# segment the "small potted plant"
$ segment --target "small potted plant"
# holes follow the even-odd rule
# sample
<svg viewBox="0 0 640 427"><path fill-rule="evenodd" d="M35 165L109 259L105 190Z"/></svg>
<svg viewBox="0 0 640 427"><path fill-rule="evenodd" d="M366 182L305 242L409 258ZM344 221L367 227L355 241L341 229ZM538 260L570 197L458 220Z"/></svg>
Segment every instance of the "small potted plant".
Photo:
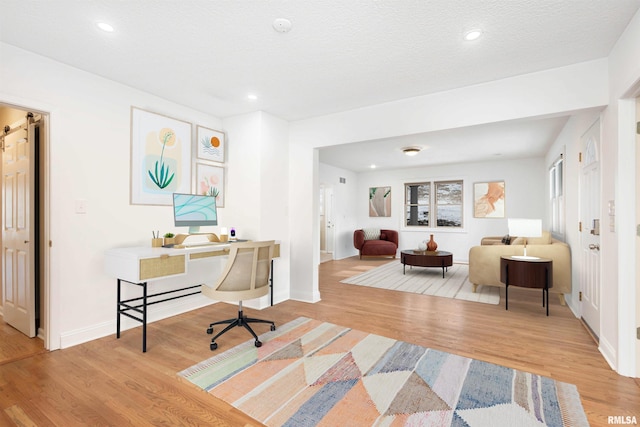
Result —
<svg viewBox="0 0 640 427"><path fill-rule="evenodd" d="M169 233L165 233L163 237L164 237L164 244L167 245L171 244L175 244L175 236L173 233L167 232Z"/></svg>

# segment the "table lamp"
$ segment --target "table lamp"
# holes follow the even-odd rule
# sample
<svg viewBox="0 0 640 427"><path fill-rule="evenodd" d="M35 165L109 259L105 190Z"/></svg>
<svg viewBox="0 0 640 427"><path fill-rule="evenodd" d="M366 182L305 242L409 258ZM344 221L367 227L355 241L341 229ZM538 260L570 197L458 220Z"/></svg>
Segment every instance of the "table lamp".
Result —
<svg viewBox="0 0 640 427"><path fill-rule="evenodd" d="M524 252L523 256L515 256L515 258L528 259L534 259L538 257L527 256L526 250L527 238L536 237L542 237L542 221L539 219L509 219L508 221L508 228L510 236L522 237L524 240Z"/></svg>

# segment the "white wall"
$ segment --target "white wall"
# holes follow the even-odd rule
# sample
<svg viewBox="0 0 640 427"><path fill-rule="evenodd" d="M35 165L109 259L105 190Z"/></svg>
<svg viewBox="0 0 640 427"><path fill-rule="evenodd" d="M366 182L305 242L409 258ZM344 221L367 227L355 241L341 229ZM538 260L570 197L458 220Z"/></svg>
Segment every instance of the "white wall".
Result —
<svg viewBox="0 0 640 427"><path fill-rule="evenodd" d="M633 267L636 257L637 247L635 202L638 197L637 182L637 172L633 160L637 149L635 131L635 97L640 96L640 57L637 53L640 46L640 11L632 19L627 28L614 47L609 57L609 106L603 115L602 139L603 143L602 169L603 173L601 217L608 218L608 200L616 200L616 231L609 231L607 226L601 235L602 279L618 286L608 286L602 293L602 312L605 319L601 333L601 350L612 365L623 375L640 376L640 344L636 338L637 319L636 314L640 308L635 305L636 295L640 290L640 282Z"/></svg>
<svg viewBox="0 0 640 427"><path fill-rule="evenodd" d="M468 252L471 247L479 244L483 236L502 236L508 233L507 224L507 217L546 218L544 207L546 190L543 178L545 171L543 158L533 158L434 166L419 168L407 168L384 171L365 172L358 174L357 206L358 228L369 227L394 229L399 231L399 249L417 248L419 242L429 239L429 235L433 233L439 249L453 252L454 261L468 262ZM464 216L462 229L450 229L427 227L405 227L404 222L404 184L410 182L442 181L445 180L463 180ZM473 218L473 186L475 182L505 181L505 218ZM391 186L392 217L370 217L368 209L368 193L369 187ZM544 227L548 225L543 221Z"/></svg>
<svg viewBox="0 0 640 427"><path fill-rule="evenodd" d="M103 273L103 254L106 249L121 246L149 245L152 230L169 231L187 231L174 229L171 206L129 205L130 165L130 107L134 106L193 123L224 131L223 123L220 119L53 61L1 43L2 59L0 66L0 102L49 113L51 120L50 132L51 250L51 321L50 325L51 348L66 347L115 332L116 281ZM235 226L245 235L255 231L254 217L244 217L247 202L233 191L238 180L243 176L239 171L252 161L252 157L233 144L237 136L230 133L228 158L226 162L228 187L225 207L219 210L220 226ZM195 296L163 304L150 311L150 319L155 320L210 303L206 297ZM287 149L288 129L273 130L279 136L277 148ZM265 197L286 208L287 190L279 198L269 191ZM75 202L79 199L87 200L88 214L75 214ZM285 214L282 221L276 221L278 234L287 228ZM263 169L268 169L271 158L257 156ZM139 325L125 319L124 328ZM279 273L283 280L289 273ZM277 179L287 181L276 172ZM162 290L165 286L159 285L155 290ZM132 295L127 289L125 296Z"/></svg>
<svg viewBox="0 0 640 427"><path fill-rule="evenodd" d="M274 284L273 295L274 303L280 302L289 298L289 227L288 154L288 122L261 112L224 119L224 126L230 136L229 141L230 150L237 162L237 166L230 170L227 188L230 195L230 206L234 207L232 216L228 217L228 224L237 228L238 237L257 240L277 240L280 244L280 256L274 263ZM268 306L269 297L265 296L259 300L246 302L247 306L259 308Z"/></svg>
<svg viewBox="0 0 640 427"><path fill-rule="evenodd" d="M490 235L500 236L508 233L506 217L530 217L543 218L545 227L547 223L545 206L546 184L542 179L530 179L544 176L546 171L543 158L536 158L433 166L428 168L410 168L356 173L324 164L319 165L320 183L333 183L335 201L334 206L336 221L336 260L357 255L357 251L353 246L353 231L358 228L373 227L394 229L399 231L399 244L401 249L416 247L419 242L429 238L432 233L440 248L452 252L456 261L467 262L469 248L479 243L482 237ZM409 182L444 180L464 179L464 228L459 230L447 230L423 227L407 229L404 225L404 183ZM506 215L504 219L490 218L473 218L473 183L502 180L506 182ZM392 217L370 217L368 210L368 193L369 187L392 186ZM346 184L338 184L340 176L346 178Z"/></svg>

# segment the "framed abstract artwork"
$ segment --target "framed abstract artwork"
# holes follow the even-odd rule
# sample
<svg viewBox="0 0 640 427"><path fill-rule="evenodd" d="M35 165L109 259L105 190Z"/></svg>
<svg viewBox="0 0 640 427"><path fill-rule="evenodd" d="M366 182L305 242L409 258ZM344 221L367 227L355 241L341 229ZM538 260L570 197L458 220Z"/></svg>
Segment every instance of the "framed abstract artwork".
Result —
<svg viewBox="0 0 640 427"><path fill-rule="evenodd" d="M474 183L474 217L479 218L505 218L505 181L494 181L492 182L486 182Z"/></svg>
<svg viewBox="0 0 640 427"><path fill-rule="evenodd" d="M162 115L146 111L135 107L131 107L131 129L130 204L159 205L172 205L172 193L177 192L189 193L191 189L191 123L175 119Z"/></svg>
<svg viewBox="0 0 640 427"><path fill-rule="evenodd" d="M196 163L196 194L209 195L216 197L216 203L217 207L224 207L225 185L225 168L221 166L216 166L203 163Z"/></svg>
<svg viewBox="0 0 640 427"><path fill-rule="evenodd" d="M222 132L197 125L197 150L196 155L198 159L206 160L220 163L224 163L225 159L226 143L225 134Z"/></svg>
<svg viewBox="0 0 640 427"><path fill-rule="evenodd" d="M371 187L369 190L369 217L391 217L391 187Z"/></svg>

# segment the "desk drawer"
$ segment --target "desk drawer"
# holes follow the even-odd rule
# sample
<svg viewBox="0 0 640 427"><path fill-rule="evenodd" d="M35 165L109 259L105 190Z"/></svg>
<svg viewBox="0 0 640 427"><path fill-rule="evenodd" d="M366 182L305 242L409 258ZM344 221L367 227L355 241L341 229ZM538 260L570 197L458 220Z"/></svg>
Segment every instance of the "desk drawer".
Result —
<svg viewBox="0 0 640 427"><path fill-rule="evenodd" d="M186 273L185 254L173 256L165 255L155 258L140 259L140 280L142 281L154 278L175 275Z"/></svg>

